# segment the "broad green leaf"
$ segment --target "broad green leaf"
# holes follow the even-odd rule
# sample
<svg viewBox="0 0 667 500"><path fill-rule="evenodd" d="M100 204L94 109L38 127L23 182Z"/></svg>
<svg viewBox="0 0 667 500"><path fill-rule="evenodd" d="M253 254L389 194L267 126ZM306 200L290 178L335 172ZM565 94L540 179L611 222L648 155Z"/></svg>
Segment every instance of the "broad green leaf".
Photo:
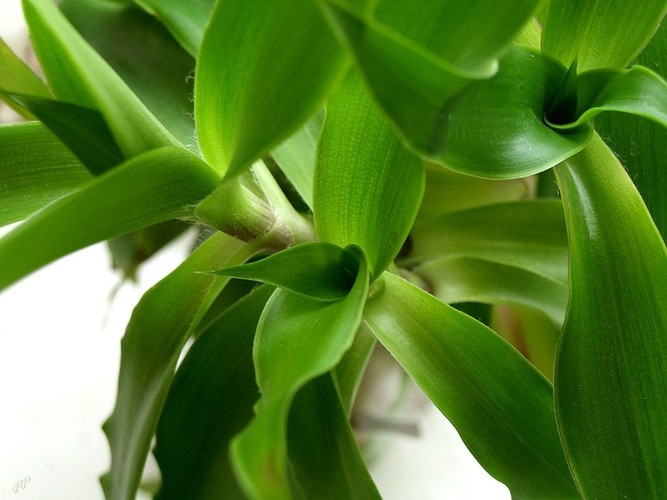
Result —
<svg viewBox="0 0 667 500"><path fill-rule="evenodd" d="M197 0L186 2L179 0L135 0L136 3L158 18L189 53L193 56L197 56L205 30L215 4L215 0Z"/></svg>
<svg viewBox="0 0 667 500"><path fill-rule="evenodd" d="M254 498L291 498L287 470L287 424L290 406L297 391L312 379L332 369L351 345L360 322L369 282L367 266L362 256L354 287L344 299L336 302L325 302L295 294L286 290L277 290L267 304L258 326L254 350L254 355L258 385L262 395L256 407L257 416L232 442L232 460L238 478L247 494Z"/></svg>
<svg viewBox="0 0 667 500"><path fill-rule="evenodd" d="M241 266L224 268L213 273L217 275L259 281L290 290L295 293L322 300L338 300L344 298L353 286L358 270L358 261L355 255L349 251L328 243L314 242L294 246L251 263Z"/></svg>
<svg viewBox="0 0 667 500"><path fill-rule="evenodd" d="M464 257L435 259L416 267L413 271L427 281L433 294L445 303L477 302L492 304L510 304L527 306L544 312L556 325L561 326L563 322L568 299L568 289L566 285L523 269L480 259Z"/></svg>
<svg viewBox="0 0 667 500"><path fill-rule="evenodd" d="M323 119L323 113L317 115L306 124L303 128L272 151L271 156L294 187L309 208L313 210L313 187L316 150Z"/></svg>
<svg viewBox="0 0 667 500"><path fill-rule="evenodd" d="M112 414L103 428L109 442L111 451L111 469L101 480L107 498L118 500L134 500L156 426L182 349L196 326L227 280L199 272L217 266L242 262L256 250L229 236L218 233L204 243L175 270L146 293L134 310L121 345L121 362L116 403Z"/></svg>
<svg viewBox="0 0 667 500"><path fill-rule="evenodd" d="M393 275L385 273L383 289L367 302L364 317L376 336L456 428L469 449L484 468L494 477L508 486L514 498L578 498L563 455L555 422L551 384L518 352L493 331L464 314L446 305L424 291Z"/></svg>
<svg viewBox="0 0 667 500"><path fill-rule="evenodd" d="M631 115L618 113L607 113L596 117L595 124L596 129L618 157L630 174L631 178L645 201L655 223L662 235L663 239L667 238L667 175L663 175L667 170L667 129L660 125ZM660 74L663 78L667 76L667 23L663 23L649 44L635 62L646 66Z"/></svg>
<svg viewBox="0 0 667 500"><path fill-rule="evenodd" d="M347 498L380 499L380 495L365 465L357 443L335 385L330 374L325 374L306 384L296 395L289 416L289 428L288 445L290 462L305 498L312 498L338 500Z"/></svg>
<svg viewBox="0 0 667 500"><path fill-rule="evenodd" d="M406 238L418 210L424 187L424 173L422 162L403 147L390 126L374 107L359 78L355 73L351 73L329 102L319 144L315 171L314 200L315 223L319 238L342 247L354 244L362 248L367 255L373 279L380 275L397 255Z"/></svg>
<svg viewBox="0 0 667 500"><path fill-rule="evenodd" d="M61 10L93 48L106 60L149 109L181 143L192 150L196 150L192 96L194 91L194 72L195 62L191 55L183 50L156 18L142 11L136 6L90 0L65 0L60 5ZM189 1L188 11L194 10L196 2Z"/></svg>
<svg viewBox="0 0 667 500"><path fill-rule="evenodd" d="M169 147L146 153L124 163L89 183L85 188L51 205L0 240L0 262L4 263L0 277L0 289L6 287L42 266L86 246L166 220L192 216L194 205L213 190L217 183L217 177L199 158L181 148Z"/></svg>
<svg viewBox="0 0 667 500"><path fill-rule="evenodd" d="M401 260L401 264L410 266L435 259L449 257L471 257L525 269L559 283L567 284L568 242L561 200L540 199L485 206L469 210L417 221L411 233L411 251Z"/></svg>
<svg viewBox="0 0 667 500"><path fill-rule="evenodd" d="M354 403L364 374L377 343L366 323L362 321L356 334L352 345L345 354L332 373L343 406L348 416L351 415Z"/></svg>
<svg viewBox="0 0 667 500"><path fill-rule="evenodd" d="M153 149L176 144L176 140L169 133L102 58L91 48L66 19L51 0L23 0L23 8L34 48L53 91L58 100L97 110L102 114L124 155L129 158Z"/></svg>
<svg viewBox="0 0 667 500"><path fill-rule="evenodd" d="M634 498L661 498L667 490L667 433L667 335L667 250L638 193L623 168L603 142L597 138L584 151L556 168L556 172L566 208L570 241L570 279L571 299L556 361L555 396L558 423L571 470L583 498L629 497Z"/></svg>
<svg viewBox="0 0 667 500"><path fill-rule="evenodd" d="M649 41L667 11L667 2L663 0L645 0L640 5L622 0L589 1L571 0L550 0L543 31L542 46L544 52L560 61L568 67L576 57L580 71L599 68L623 68L631 62Z"/></svg>
<svg viewBox="0 0 667 500"><path fill-rule="evenodd" d="M635 66L628 70L592 70L579 75L577 79L576 110L571 122L567 123L551 123L554 128L565 130L577 128L603 111L614 111L633 114L652 120L667 127L667 83L657 74L642 66Z"/></svg>
<svg viewBox="0 0 667 500"><path fill-rule="evenodd" d="M21 220L55 200L78 189L91 179L91 175L72 153L47 129L41 123L34 122L0 126L0 192L2 199L0 206L0 226Z"/></svg>
<svg viewBox="0 0 667 500"><path fill-rule="evenodd" d="M32 117L25 109L10 99L4 99L5 93L18 93L34 95L46 98L51 97L51 93L47 86L36 75L11 49L1 37L0 40L0 91L0 97L12 108L26 118Z"/></svg>
<svg viewBox="0 0 667 500"><path fill-rule="evenodd" d="M122 162L124 158L112 134L100 113L95 110L75 105L49 99L32 96L15 94L7 94L11 99L28 110L53 132L79 159L93 175L99 175Z"/></svg>
<svg viewBox="0 0 667 500"><path fill-rule="evenodd" d="M236 175L258 158L272 149L303 125L319 108L326 97L342 77L347 66L347 58L328 28L313 0L286 0L279 2L259 2L250 9L244 0L224 0L217 3L203 40L197 63L195 89L195 115L200 145L206 159L218 172L229 177Z"/></svg>
<svg viewBox="0 0 667 500"><path fill-rule="evenodd" d="M261 287L229 308L205 330L190 349L178 370L171 386L157 427L155 455L160 467L162 482L157 498L162 500L191 498L198 499L238 498L243 497L231 467L228 448L233 436L242 430L253 417L253 406L259 396L252 357L252 350L256 327L263 308L273 290L269 287Z"/></svg>

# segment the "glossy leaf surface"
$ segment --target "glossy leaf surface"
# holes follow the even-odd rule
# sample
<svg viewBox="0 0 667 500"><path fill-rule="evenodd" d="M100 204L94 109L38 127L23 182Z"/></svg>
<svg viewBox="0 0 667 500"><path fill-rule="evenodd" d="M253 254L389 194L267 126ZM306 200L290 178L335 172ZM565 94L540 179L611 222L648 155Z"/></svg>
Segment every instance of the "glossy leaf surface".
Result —
<svg viewBox="0 0 667 500"><path fill-rule="evenodd" d="M337 93L329 102L319 145L315 172L314 203L316 228L319 238L342 247L354 244L362 248L367 255L373 278L378 277L397 255L416 216L424 187L424 173L421 161L405 149L390 126L375 108L357 75L350 74Z"/></svg>
<svg viewBox="0 0 667 500"><path fill-rule="evenodd" d="M112 69L85 41L50 0L23 0L24 13L30 30L34 47L54 94L60 100L100 111L125 156L131 157L152 149L175 144L175 140Z"/></svg>
<svg viewBox="0 0 667 500"><path fill-rule="evenodd" d="M289 0L278 2L258 2L250 9L244 0L225 0L217 3L203 40L197 63L195 91L195 115L200 146L208 162L221 174L233 177L294 132L313 115L347 68L345 54L329 31L315 3L311 0Z"/></svg>
<svg viewBox="0 0 667 500"><path fill-rule="evenodd" d="M134 158L93 181L80 191L53 204L0 240L0 262L13 264L4 268L0 278L0 288L4 288L40 267L65 255L92 244L166 220L191 216L194 205L215 188L217 179L211 170L199 158L179 148L170 148L156 150Z"/></svg>
<svg viewBox="0 0 667 500"><path fill-rule="evenodd" d="M227 310L201 334L179 367L166 400L157 429L155 453L161 471L162 483L160 491L156 498L164 500L185 498L216 499L223 495L229 498L238 498L242 496L231 467L228 448L231 440L253 417L253 405L259 397L252 356L253 341L258 320L265 304L273 290L271 287L263 287L241 299Z"/></svg>
<svg viewBox="0 0 667 500"><path fill-rule="evenodd" d="M227 280L198 272L214 266L221 266L249 255L242 242L220 233L200 246L185 262L145 294L134 310L121 345L121 362L116 403L113 413L103 427L111 448L111 469L101 480L107 498L134 500L149 449L180 353L194 328Z"/></svg>
<svg viewBox="0 0 667 500"><path fill-rule="evenodd" d="M344 298L352 287L359 267L357 257L350 252L334 245L320 242L314 242L298 245L268 256L260 260L241 266L222 269L214 272L218 275L258 281L280 287L305 296L325 300L335 300Z"/></svg>
<svg viewBox="0 0 667 500"><path fill-rule="evenodd" d="M257 416L232 443L233 462L237 476L247 494L252 497L269 498L291 498L287 471L287 425L290 406L297 391L312 379L327 372L335 366L352 343L359 324L368 287L368 270L362 258L353 289L344 299L336 302L325 302L295 294L286 290L277 290L267 304L258 327L254 350L254 356L258 383L262 396L256 407Z"/></svg>
<svg viewBox="0 0 667 500"><path fill-rule="evenodd" d="M550 0L545 22L542 43L542 47L545 53L561 61L564 65L569 66L576 57L580 71L598 68L622 68L628 65L649 41L667 10L667 3L663 0L651 0L643 1L640 8L635 4L622 0L590 1L568 0Z"/></svg>
<svg viewBox="0 0 667 500"><path fill-rule="evenodd" d="M493 331L464 314L446 305L424 291L393 275L384 274L384 288L367 303L364 316L374 334L454 425L469 449L484 468L494 477L507 485L516 498L578 498L561 447L554 415L551 384L511 346Z"/></svg>
<svg viewBox="0 0 667 500"><path fill-rule="evenodd" d="M558 179L567 209L571 252L570 265L571 299L556 362L555 391L557 417L569 463L582 496L592 498L627 496L638 498L660 498L667 489L665 472L667 462L667 347L667 250L639 195L616 158L601 140L597 139L589 147L557 168Z"/></svg>
<svg viewBox="0 0 667 500"><path fill-rule="evenodd" d="M2 38L0 38L0 97L12 108L26 118L32 117L25 109L10 99L4 99L4 93L21 93L44 97L46 98L51 97L51 93L47 86L37 76L10 48Z"/></svg>
<svg viewBox="0 0 667 500"><path fill-rule="evenodd" d="M0 205L0 225L5 225L23 219L53 201L78 189L91 180L92 176L73 154L49 131L39 122L8 125L0 127L0 191L2 198Z"/></svg>

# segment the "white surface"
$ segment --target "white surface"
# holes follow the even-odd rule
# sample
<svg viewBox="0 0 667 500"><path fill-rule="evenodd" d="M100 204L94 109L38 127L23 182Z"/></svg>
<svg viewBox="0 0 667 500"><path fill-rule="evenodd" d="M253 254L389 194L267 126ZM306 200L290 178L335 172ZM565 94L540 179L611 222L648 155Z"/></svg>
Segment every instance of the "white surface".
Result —
<svg viewBox="0 0 667 500"><path fill-rule="evenodd" d="M109 258L103 244L88 248L47 267L0 294L0 495L0 500L92 500L103 497L97 478L107 470L109 462L108 445L100 427L111 411L114 403L120 349L119 342L132 309L145 289L170 271L181 258L184 245L183 240L177 250L162 254L142 270L140 286L125 285L111 304L108 298L119 277L109 270ZM508 490L487 475L470 455L449 423L431 406L419 406L408 417L421 431L420 439L396 433L387 433L381 442L382 452L373 463L372 471L379 488L386 500L421 499L509 499ZM20 0L0 0L0 35L13 47L21 47Z"/></svg>

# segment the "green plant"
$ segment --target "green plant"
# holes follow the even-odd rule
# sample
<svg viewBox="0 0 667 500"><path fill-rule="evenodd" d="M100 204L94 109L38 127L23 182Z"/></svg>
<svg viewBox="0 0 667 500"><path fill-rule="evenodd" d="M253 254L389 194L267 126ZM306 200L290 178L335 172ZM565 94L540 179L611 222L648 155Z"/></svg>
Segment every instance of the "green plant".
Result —
<svg viewBox="0 0 667 500"><path fill-rule="evenodd" d="M426 1L362 0L201 1L163 0L64 0L58 10L49 0L23 0L24 12L47 85L2 44L0 74L1 96L30 121L0 127L0 223L29 219L0 241L0 287L6 287L45 264L92 243L108 239L116 263L131 277L139 264L191 224L215 230L191 255L139 301L124 336L116 408L104 428L111 446L112 466L102 481L107 498L133 498L154 436L163 481L157 498L372 498L378 496L348 423L356 391L376 341L384 346L455 426L477 460L518 498L664 498L667 488L667 253L663 239L666 229L667 85L661 75L667 63L667 31L660 27L667 1L644 1L640 9L625 1L531 0ZM197 338L179 368L176 363L188 339Z"/></svg>

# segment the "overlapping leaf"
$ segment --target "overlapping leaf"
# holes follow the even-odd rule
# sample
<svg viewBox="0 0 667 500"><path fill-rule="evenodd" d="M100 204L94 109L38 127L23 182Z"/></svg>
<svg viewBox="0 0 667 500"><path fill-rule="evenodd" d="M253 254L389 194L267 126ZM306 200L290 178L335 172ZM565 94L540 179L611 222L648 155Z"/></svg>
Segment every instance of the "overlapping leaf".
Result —
<svg viewBox="0 0 667 500"><path fill-rule="evenodd" d="M298 390L314 378L327 372L335 366L352 343L359 324L368 288L368 270L362 255L360 265L353 288L342 301L326 302L302 296L286 290L277 290L268 303L258 326L254 355L258 385L263 395L256 408L257 415L248 427L233 441L232 448L233 462L237 476L248 496L264 498L291 498L287 470L287 422L291 403Z"/></svg>
<svg viewBox="0 0 667 500"><path fill-rule="evenodd" d="M5 93L9 93L13 92L33 95L46 98L51 97L51 93L47 86L34 73L11 49L1 37L0 39L0 96L9 106L22 115L27 118L31 117L30 113L11 99L5 99Z"/></svg>
<svg viewBox="0 0 667 500"><path fill-rule="evenodd" d="M566 204L571 251L570 265L571 299L556 362L555 391L557 417L569 464L583 497L597 498L625 496L636 498L660 498L667 489L665 472L667 465L667 367L667 250L638 193L617 160L601 140L596 139L589 147L557 168L558 181Z"/></svg>
<svg viewBox="0 0 667 500"><path fill-rule="evenodd" d="M373 278L381 274L397 255L415 218L424 188L424 173L421 161L403 147L390 126L374 107L358 76L352 72L327 106L327 114L320 138L315 174L314 203L316 228L320 239L343 247L354 244L362 248L368 257Z"/></svg>
<svg viewBox="0 0 667 500"><path fill-rule="evenodd" d="M545 53L556 58L568 67L576 57L580 71L599 68L623 68L629 64L649 41L667 11L667 3L663 0L650 0L642 2L641 7L623 0L607 0L603 2L584 2L577 0L550 0L544 27L542 46Z"/></svg>
<svg viewBox="0 0 667 500"><path fill-rule="evenodd" d="M180 148L168 147L146 153L126 162L93 181L80 191L53 204L0 240L0 262L4 263L0 277L0 288L4 288L42 266L67 254L92 244L160 222L171 219L192 216L194 205L213 190L217 183L217 178L210 168L194 155Z"/></svg>
<svg viewBox="0 0 667 500"><path fill-rule="evenodd" d="M364 317L377 337L457 429L470 451L490 474L507 485L517 498L578 498L566 464L555 423L551 384L514 349L490 329L396 276L384 274L384 287L366 306Z"/></svg>
<svg viewBox="0 0 667 500"><path fill-rule="evenodd" d="M121 345L121 361L116 404L113 413L103 427L111 446L111 470L101 479L107 498L127 500L134 499L162 407L182 348L208 307L225 284L225 279L197 272L217 266L241 262L252 255L253 249L229 236L219 233L202 244L184 263L145 294L134 311Z"/></svg>
<svg viewBox="0 0 667 500"><path fill-rule="evenodd" d="M224 0L217 4L207 28L198 57L195 91L195 115L200 146L208 162L223 175L234 176L294 132L314 114L345 71L347 58L328 28L313 0L288 0L280 2L261 2L249 8L244 0Z"/></svg>
<svg viewBox="0 0 667 500"><path fill-rule="evenodd" d="M51 202L80 188L93 177L72 153L50 132L41 124L34 122L9 125L0 127L0 191L2 198L0 205L0 225L5 225L23 219Z"/></svg>

